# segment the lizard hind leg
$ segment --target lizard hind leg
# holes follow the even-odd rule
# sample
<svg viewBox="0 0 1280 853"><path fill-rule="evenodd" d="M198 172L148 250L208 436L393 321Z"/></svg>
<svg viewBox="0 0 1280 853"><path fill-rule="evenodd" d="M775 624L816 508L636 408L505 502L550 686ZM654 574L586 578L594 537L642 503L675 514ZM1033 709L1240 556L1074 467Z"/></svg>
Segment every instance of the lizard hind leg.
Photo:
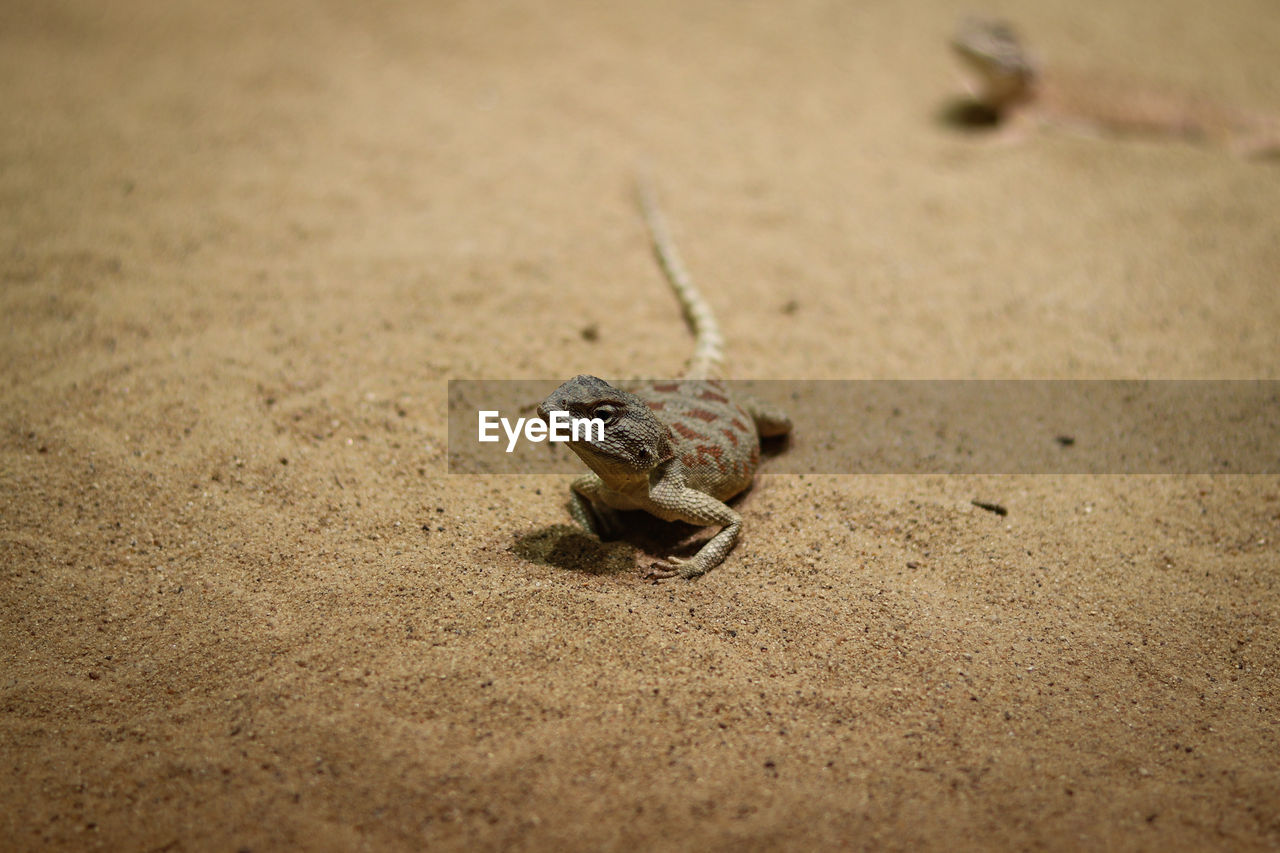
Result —
<svg viewBox="0 0 1280 853"><path fill-rule="evenodd" d="M754 422L759 435L764 438L769 438L788 434L792 428L792 422L785 412L767 403L749 396L736 397L737 402L750 416Z"/></svg>

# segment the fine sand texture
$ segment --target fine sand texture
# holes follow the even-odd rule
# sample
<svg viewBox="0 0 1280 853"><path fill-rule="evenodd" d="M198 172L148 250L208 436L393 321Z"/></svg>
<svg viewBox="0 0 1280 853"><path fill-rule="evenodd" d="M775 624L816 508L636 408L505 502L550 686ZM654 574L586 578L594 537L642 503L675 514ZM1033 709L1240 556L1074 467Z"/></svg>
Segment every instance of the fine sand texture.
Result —
<svg viewBox="0 0 1280 853"><path fill-rule="evenodd" d="M448 474L447 380L674 375L692 343L650 252L630 191L636 169L651 169L689 268L722 321L731 377L769 379L1280 379L1280 166L1185 142L1043 133L1015 142L950 122L961 75L945 43L959 15L1009 13L1045 58L1186 87L1247 108L1280 110L1280 14L1273 0L1003 3L707 0L638 2L5 0L0 15L0 841L5 850L803 850L826 849L1277 850L1280 834L1280 476L807 475L764 472L739 506L744 536L725 563L697 582L645 583L643 572L694 532L640 519L622 541L602 543L571 527L567 475ZM797 423L797 448L824 440ZM859 430L859 411L847 411L836 429Z"/></svg>

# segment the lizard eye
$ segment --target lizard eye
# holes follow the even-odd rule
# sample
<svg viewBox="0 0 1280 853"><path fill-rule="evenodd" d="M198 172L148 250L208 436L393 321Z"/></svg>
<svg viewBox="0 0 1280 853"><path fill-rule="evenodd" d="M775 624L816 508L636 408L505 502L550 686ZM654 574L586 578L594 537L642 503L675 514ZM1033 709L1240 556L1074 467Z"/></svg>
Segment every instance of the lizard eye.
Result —
<svg viewBox="0 0 1280 853"><path fill-rule="evenodd" d="M608 403L597 406L593 411L592 416L603 420L607 423L611 423L616 420L619 414L618 407Z"/></svg>

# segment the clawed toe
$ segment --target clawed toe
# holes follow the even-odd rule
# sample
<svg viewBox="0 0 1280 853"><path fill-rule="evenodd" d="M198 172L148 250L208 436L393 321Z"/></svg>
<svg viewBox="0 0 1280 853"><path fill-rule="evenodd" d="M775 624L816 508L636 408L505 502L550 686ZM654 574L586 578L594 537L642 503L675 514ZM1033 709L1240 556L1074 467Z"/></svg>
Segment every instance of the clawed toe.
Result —
<svg viewBox="0 0 1280 853"><path fill-rule="evenodd" d="M672 579L680 575L679 569L666 560L652 565L650 569L644 576L645 580L659 581Z"/></svg>
<svg viewBox="0 0 1280 853"><path fill-rule="evenodd" d="M656 562L651 566L650 571L643 577L647 580L661 581L679 577L687 579L691 579L700 576L705 571L699 571L694 560L672 557Z"/></svg>

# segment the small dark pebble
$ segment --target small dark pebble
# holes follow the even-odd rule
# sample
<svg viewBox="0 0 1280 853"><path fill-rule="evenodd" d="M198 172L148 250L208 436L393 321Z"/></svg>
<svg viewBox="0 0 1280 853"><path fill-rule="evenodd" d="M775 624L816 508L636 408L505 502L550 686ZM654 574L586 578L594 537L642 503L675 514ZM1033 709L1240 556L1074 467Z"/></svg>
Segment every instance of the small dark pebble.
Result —
<svg viewBox="0 0 1280 853"><path fill-rule="evenodd" d="M580 334L583 339L589 342L596 342L599 338L599 329L597 325L593 323L581 329Z"/></svg>
<svg viewBox="0 0 1280 853"><path fill-rule="evenodd" d="M1003 505L996 503L976 500L972 500L971 504L977 507L994 513L1002 517L1008 515L1008 510Z"/></svg>
<svg viewBox="0 0 1280 853"><path fill-rule="evenodd" d="M1075 437L1068 435L1059 435L1055 437L1055 441L1062 447L1068 447L1073 446L1075 442Z"/></svg>

